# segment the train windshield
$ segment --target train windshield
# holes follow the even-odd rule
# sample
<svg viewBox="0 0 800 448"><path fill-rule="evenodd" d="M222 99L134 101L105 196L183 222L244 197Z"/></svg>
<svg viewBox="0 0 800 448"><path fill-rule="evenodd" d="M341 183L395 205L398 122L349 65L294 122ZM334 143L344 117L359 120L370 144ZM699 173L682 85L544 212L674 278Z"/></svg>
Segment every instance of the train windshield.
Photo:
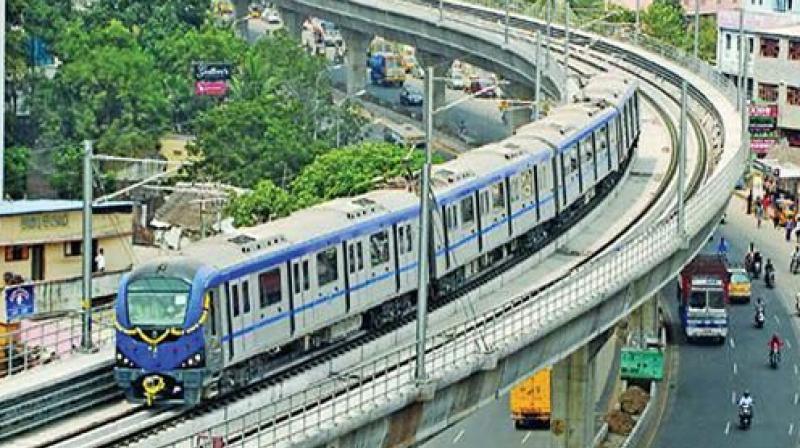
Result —
<svg viewBox="0 0 800 448"><path fill-rule="evenodd" d="M188 304L190 289L190 284L180 279L163 277L140 278L128 284L127 295L129 320L132 326L164 327L177 327L182 325Z"/></svg>

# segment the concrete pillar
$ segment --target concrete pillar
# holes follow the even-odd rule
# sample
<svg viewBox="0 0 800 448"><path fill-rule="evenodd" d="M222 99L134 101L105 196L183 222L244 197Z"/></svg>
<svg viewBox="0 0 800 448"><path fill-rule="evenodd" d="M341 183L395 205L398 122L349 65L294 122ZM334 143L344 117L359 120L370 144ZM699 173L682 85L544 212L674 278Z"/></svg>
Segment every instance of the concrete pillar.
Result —
<svg viewBox="0 0 800 448"><path fill-rule="evenodd" d="M300 14L291 10L283 8L279 8L279 11L284 27L289 35L294 38L300 40L302 36L304 17Z"/></svg>
<svg viewBox="0 0 800 448"><path fill-rule="evenodd" d="M535 89L528 85L517 83L511 83L501 87L504 97L510 100L510 108L503 113L503 119L506 125L509 136L517 128L530 122L533 111L532 107L527 107L524 103L520 105L515 105L513 100L528 102L533 100L535 96Z"/></svg>
<svg viewBox="0 0 800 448"><path fill-rule="evenodd" d="M424 69L430 66L433 67L434 75L433 93L434 105L434 110L446 105L446 83L445 78L449 69L452 66L453 60L446 57L423 51L417 51L416 56L418 61Z"/></svg>
<svg viewBox="0 0 800 448"><path fill-rule="evenodd" d="M552 371L551 384L552 417L551 430L552 440L551 447L558 448L584 448L590 445L593 439L595 426L594 411L594 371L593 360L587 347L582 347L554 366Z"/></svg>
<svg viewBox="0 0 800 448"><path fill-rule="evenodd" d="M243 38L249 42L249 30L248 26L249 20L249 10L250 0L233 0L236 33L242 38Z"/></svg>
<svg viewBox="0 0 800 448"><path fill-rule="evenodd" d="M353 94L366 87L367 83L367 51L373 36L359 31L347 29L342 29L341 32L343 40L345 44L346 51L344 60L345 62L347 93L348 95Z"/></svg>

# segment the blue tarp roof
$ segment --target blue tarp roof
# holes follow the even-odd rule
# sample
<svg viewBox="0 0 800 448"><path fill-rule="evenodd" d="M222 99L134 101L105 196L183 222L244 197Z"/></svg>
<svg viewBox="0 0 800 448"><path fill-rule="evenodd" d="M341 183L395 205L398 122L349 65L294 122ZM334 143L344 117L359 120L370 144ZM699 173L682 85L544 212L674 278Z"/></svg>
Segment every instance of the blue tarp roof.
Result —
<svg viewBox="0 0 800 448"><path fill-rule="evenodd" d="M42 199L39 200L0 201L0 216L8 216L37 213L81 210L84 202L77 200L60 200ZM132 207L133 203L129 201L111 201L100 204L95 204L92 209L104 209L118 207Z"/></svg>

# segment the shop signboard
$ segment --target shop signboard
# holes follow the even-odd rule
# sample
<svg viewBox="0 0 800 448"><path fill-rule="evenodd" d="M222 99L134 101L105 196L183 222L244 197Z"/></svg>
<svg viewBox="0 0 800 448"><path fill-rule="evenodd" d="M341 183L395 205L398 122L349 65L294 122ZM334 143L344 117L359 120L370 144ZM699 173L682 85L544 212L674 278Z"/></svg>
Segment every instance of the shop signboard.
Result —
<svg viewBox="0 0 800 448"><path fill-rule="evenodd" d="M224 62L193 62L192 66L193 74L195 81L195 95L202 96L214 96L218 97L227 95L228 90L228 86L232 73L232 65Z"/></svg>
<svg viewBox="0 0 800 448"><path fill-rule="evenodd" d="M4 290L5 308L6 313L5 322L11 322L33 314L35 310L35 306L34 285L19 285L17 286L6 286Z"/></svg>
<svg viewBox="0 0 800 448"><path fill-rule="evenodd" d="M777 130L778 108L776 104L750 104L748 107L749 121L749 125L748 129L751 135L751 150L760 157L766 155L770 147L774 145L777 139Z"/></svg>

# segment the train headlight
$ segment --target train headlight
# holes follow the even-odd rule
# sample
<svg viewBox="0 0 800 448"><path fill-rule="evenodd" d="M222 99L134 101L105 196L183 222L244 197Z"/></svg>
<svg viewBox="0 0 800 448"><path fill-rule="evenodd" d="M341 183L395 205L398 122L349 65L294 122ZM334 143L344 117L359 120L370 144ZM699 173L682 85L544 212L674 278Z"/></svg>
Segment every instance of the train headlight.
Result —
<svg viewBox="0 0 800 448"><path fill-rule="evenodd" d="M204 363L203 352L199 352L190 356L185 360L181 363L180 368L189 368L202 367Z"/></svg>
<svg viewBox="0 0 800 448"><path fill-rule="evenodd" d="M137 368L137 366L133 360L128 358L118 350L115 356L116 360L116 367L125 368Z"/></svg>

